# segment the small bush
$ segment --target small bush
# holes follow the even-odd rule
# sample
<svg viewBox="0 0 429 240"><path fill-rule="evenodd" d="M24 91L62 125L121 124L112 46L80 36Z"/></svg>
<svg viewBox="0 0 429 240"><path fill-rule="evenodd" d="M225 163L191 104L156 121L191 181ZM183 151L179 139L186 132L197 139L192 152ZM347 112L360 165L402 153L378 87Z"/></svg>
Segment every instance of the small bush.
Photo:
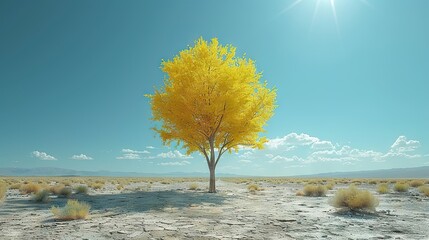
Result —
<svg viewBox="0 0 429 240"><path fill-rule="evenodd" d="M196 183L192 183L190 184L188 189L191 190L197 190L198 188L198 184Z"/></svg>
<svg viewBox="0 0 429 240"><path fill-rule="evenodd" d="M6 183L0 181L0 202L2 202L6 197L6 193L8 188Z"/></svg>
<svg viewBox="0 0 429 240"><path fill-rule="evenodd" d="M375 211L375 209L379 203L378 199L372 195L369 191L365 190L358 190L355 186L351 186L346 189L341 189L336 192L335 196L331 199L330 204L337 208L347 208L351 210L366 210Z"/></svg>
<svg viewBox="0 0 429 240"><path fill-rule="evenodd" d="M410 182L410 186L413 187L419 187L424 185L424 181L420 180L414 180Z"/></svg>
<svg viewBox="0 0 429 240"><path fill-rule="evenodd" d="M420 186L419 189L420 192L424 195L428 197L429 197L429 186Z"/></svg>
<svg viewBox="0 0 429 240"><path fill-rule="evenodd" d="M394 190L397 192L407 192L409 188L409 185L405 183L399 183L399 182L394 185Z"/></svg>
<svg viewBox="0 0 429 240"><path fill-rule="evenodd" d="M20 189L20 192L23 194L37 193L38 192L41 190L41 186L38 184L32 183L28 183L23 185L22 185Z"/></svg>
<svg viewBox="0 0 429 240"><path fill-rule="evenodd" d="M58 195L59 197L63 197L67 198L71 196L72 192L72 189L69 187L65 187L61 189Z"/></svg>
<svg viewBox="0 0 429 240"><path fill-rule="evenodd" d="M377 183L377 181L375 180L371 180L367 182L372 185L376 185Z"/></svg>
<svg viewBox="0 0 429 240"><path fill-rule="evenodd" d="M60 194L63 188L65 188L65 185L59 184L57 185L51 186L49 187L49 191L53 194L58 195Z"/></svg>
<svg viewBox="0 0 429 240"><path fill-rule="evenodd" d="M325 196L326 192L327 192L327 188L325 186L321 185L306 185L303 190L305 196L317 197L324 196Z"/></svg>
<svg viewBox="0 0 429 240"><path fill-rule="evenodd" d="M261 191L262 189L259 185L255 184L251 184L247 186L247 188L249 192L253 192L253 193L257 191Z"/></svg>
<svg viewBox="0 0 429 240"><path fill-rule="evenodd" d="M297 191L296 194L296 196L305 196L304 192L302 191Z"/></svg>
<svg viewBox="0 0 429 240"><path fill-rule="evenodd" d="M332 190L335 184L335 182L330 182L326 184L326 189L328 190Z"/></svg>
<svg viewBox="0 0 429 240"><path fill-rule="evenodd" d="M389 192L389 187L387 183L381 183L383 184L379 184L377 187L377 192L380 194L385 194Z"/></svg>
<svg viewBox="0 0 429 240"><path fill-rule="evenodd" d="M120 190L124 189L124 185L120 184L121 185L117 185L116 188L116 189L120 191Z"/></svg>
<svg viewBox="0 0 429 240"><path fill-rule="evenodd" d="M57 219L62 220L70 220L81 219L85 219L89 214L90 205L86 203L80 202L76 200L68 200L67 203L64 208L60 208L53 206L51 209L51 211Z"/></svg>
<svg viewBox="0 0 429 240"><path fill-rule="evenodd" d="M47 190L42 190L38 192L33 196L33 200L37 202L46 203L50 201L49 194L50 196L50 192Z"/></svg>
<svg viewBox="0 0 429 240"><path fill-rule="evenodd" d="M19 183L13 183L15 184L10 185L9 189L20 189L21 188L21 184Z"/></svg>
<svg viewBox="0 0 429 240"><path fill-rule="evenodd" d="M95 190L100 189L101 189L105 186L104 185L103 183L94 183L89 186Z"/></svg>
<svg viewBox="0 0 429 240"><path fill-rule="evenodd" d="M76 187L75 190L77 194L87 194L88 192L88 187L84 185L80 185Z"/></svg>

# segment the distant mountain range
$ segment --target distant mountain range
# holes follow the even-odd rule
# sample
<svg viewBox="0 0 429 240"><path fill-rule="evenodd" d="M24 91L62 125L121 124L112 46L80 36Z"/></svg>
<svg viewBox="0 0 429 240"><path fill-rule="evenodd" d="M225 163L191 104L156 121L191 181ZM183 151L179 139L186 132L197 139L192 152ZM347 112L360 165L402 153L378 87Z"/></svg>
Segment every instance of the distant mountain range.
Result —
<svg viewBox="0 0 429 240"><path fill-rule="evenodd" d="M98 171L82 171L67 169L46 167L48 168L0 168L0 176L102 176L125 177L208 177L208 173L198 172L193 172L189 173L185 172L155 173L124 172ZM366 171L340 172L330 172L311 175L289 176L284 177L297 177L320 178L429 178L429 166L423 166L421 167L386 169ZM217 177L251 177L247 176L232 174L218 173Z"/></svg>
<svg viewBox="0 0 429 240"><path fill-rule="evenodd" d="M130 172L123 172L101 171L82 171L60 168L56 168L47 167L43 168L0 168L0 176L102 176L125 177L207 177L210 175L208 173L198 172L181 172L159 173L152 173ZM240 175L230 174L226 174L218 173L217 176L224 177L237 177Z"/></svg>
<svg viewBox="0 0 429 240"><path fill-rule="evenodd" d="M323 173L311 175L304 175L298 177L305 177L328 178L429 178L429 166L421 166L423 167L405 168L384 169L378 170L361 171L345 172L333 172Z"/></svg>

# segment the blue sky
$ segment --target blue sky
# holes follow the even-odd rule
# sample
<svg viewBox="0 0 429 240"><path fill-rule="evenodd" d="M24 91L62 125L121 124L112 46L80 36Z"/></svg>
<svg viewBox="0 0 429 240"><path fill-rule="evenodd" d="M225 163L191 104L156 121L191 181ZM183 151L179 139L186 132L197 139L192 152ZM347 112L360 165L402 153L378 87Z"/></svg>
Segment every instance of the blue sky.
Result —
<svg viewBox="0 0 429 240"><path fill-rule="evenodd" d="M81 170L97 170L155 172L208 172L205 160L199 155L186 156L183 149L166 147L152 130L150 107L144 94L152 93L155 86L161 86L164 75L160 69L161 59L170 59L201 36L207 39L217 37L222 44L232 44L238 48L238 52L256 61L257 69L263 72L263 79L278 89L277 108L274 116L268 123L265 134L270 140L263 151L244 150L222 157L217 172L253 175L290 175L337 171L348 171L429 165L429 112L427 106L429 99L429 14L429 2L425 0L407 1L376 0L334 0L334 7L329 0L278 1L237 0L233 1L82 1L41 0L37 1L0 1L0 8L0 167L60 167Z"/></svg>

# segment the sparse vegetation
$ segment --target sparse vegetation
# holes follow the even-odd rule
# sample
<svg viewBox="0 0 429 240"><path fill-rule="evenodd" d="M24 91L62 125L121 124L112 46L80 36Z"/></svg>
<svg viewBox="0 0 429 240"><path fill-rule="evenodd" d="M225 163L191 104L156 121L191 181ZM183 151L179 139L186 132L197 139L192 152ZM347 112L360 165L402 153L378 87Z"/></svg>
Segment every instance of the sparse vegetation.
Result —
<svg viewBox="0 0 429 240"><path fill-rule="evenodd" d="M248 191L254 193L257 191L259 191L263 190L259 185L255 184L249 184L247 187Z"/></svg>
<svg viewBox="0 0 429 240"><path fill-rule="evenodd" d="M51 209L51 211L57 219L62 220L86 219L89 214L90 206L89 204L77 201L78 200L68 200L67 203L64 208L60 208L53 206Z"/></svg>
<svg viewBox="0 0 429 240"><path fill-rule="evenodd" d="M394 186L394 190L397 192L407 192L409 188L409 185L405 183L397 182Z"/></svg>
<svg viewBox="0 0 429 240"><path fill-rule="evenodd" d="M347 208L351 210L366 210L375 211L375 208L379 205L379 200L375 197L367 190L359 190L353 185L346 189L341 189L337 191L335 195L330 201L331 205L337 208Z"/></svg>
<svg viewBox="0 0 429 240"><path fill-rule="evenodd" d="M58 185L54 185L49 187L49 190L52 194L59 195L64 187L66 186L61 184L60 184Z"/></svg>
<svg viewBox="0 0 429 240"><path fill-rule="evenodd" d="M50 192L48 190L44 189L45 190L42 190L38 192L33 196L33 200L37 202L46 203L50 201L50 196L49 198Z"/></svg>
<svg viewBox="0 0 429 240"><path fill-rule="evenodd" d="M423 185L425 186L421 186L420 185L419 190L424 196L429 197L429 186Z"/></svg>
<svg viewBox="0 0 429 240"><path fill-rule="evenodd" d="M27 194L36 193L40 191L42 187L38 184L32 183L28 183L23 185L20 187L20 192L23 194Z"/></svg>
<svg viewBox="0 0 429 240"><path fill-rule="evenodd" d="M88 192L88 187L84 185L80 185L76 187L75 186L75 190L77 194L87 194Z"/></svg>
<svg viewBox="0 0 429 240"><path fill-rule="evenodd" d="M303 190L305 196L315 197L319 197L324 196L326 195L327 189L325 186L321 185L306 185Z"/></svg>
<svg viewBox="0 0 429 240"><path fill-rule="evenodd" d="M377 192L380 194L385 194L389 192L389 185L386 183L382 183L378 185L377 188Z"/></svg>
<svg viewBox="0 0 429 240"><path fill-rule="evenodd" d="M422 180L414 180L412 181L408 184L412 187L415 187L416 188L424 185L424 181Z"/></svg>
<svg viewBox="0 0 429 240"><path fill-rule="evenodd" d="M198 188L198 184L196 183L192 183L190 184L188 189L191 190L197 190Z"/></svg>
<svg viewBox="0 0 429 240"><path fill-rule="evenodd" d="M59 197L63 197L68 198L70 197L72 193L72 189L69 187L65 187L61 189L58 195Z"/></svg>
<svg viewBox="0 0 429 240"><path fill-rule="evenodd" d="M331 182L333 181L329 182L325 185L327 190L332 190L335 185L335 182Z"/></svg>
<svg viewBox="0 0 429 240"><path fill-rule="evenodd" d="M6 193L8 188L6 183L1 181L0 182L0 202L3 202L6 197Z"/></svg>

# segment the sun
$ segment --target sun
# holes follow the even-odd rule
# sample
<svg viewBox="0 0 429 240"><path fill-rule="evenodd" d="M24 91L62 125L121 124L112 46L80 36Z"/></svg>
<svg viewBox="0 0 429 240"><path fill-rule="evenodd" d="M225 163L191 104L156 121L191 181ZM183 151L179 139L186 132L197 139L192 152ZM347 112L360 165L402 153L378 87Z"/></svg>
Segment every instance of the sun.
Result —
<svg viewBox="0 0 429 240"><path fill-rule="evenodd" d="M336 6L335 1L337 0L316 0L315 3L314 11L312 19L312 24L311 24L313 27L314 22L318 12L319 7L321 3L327 3L329 4L332 11L333 16L338 34L340 34L339 26L338 22ZM292 9L303 1L304 0L296 0L291 3L291 4L281 11L281 14L287 12ZM367 0L359 0L359 1L368 6L370 6L370 5Z"/></svg>

